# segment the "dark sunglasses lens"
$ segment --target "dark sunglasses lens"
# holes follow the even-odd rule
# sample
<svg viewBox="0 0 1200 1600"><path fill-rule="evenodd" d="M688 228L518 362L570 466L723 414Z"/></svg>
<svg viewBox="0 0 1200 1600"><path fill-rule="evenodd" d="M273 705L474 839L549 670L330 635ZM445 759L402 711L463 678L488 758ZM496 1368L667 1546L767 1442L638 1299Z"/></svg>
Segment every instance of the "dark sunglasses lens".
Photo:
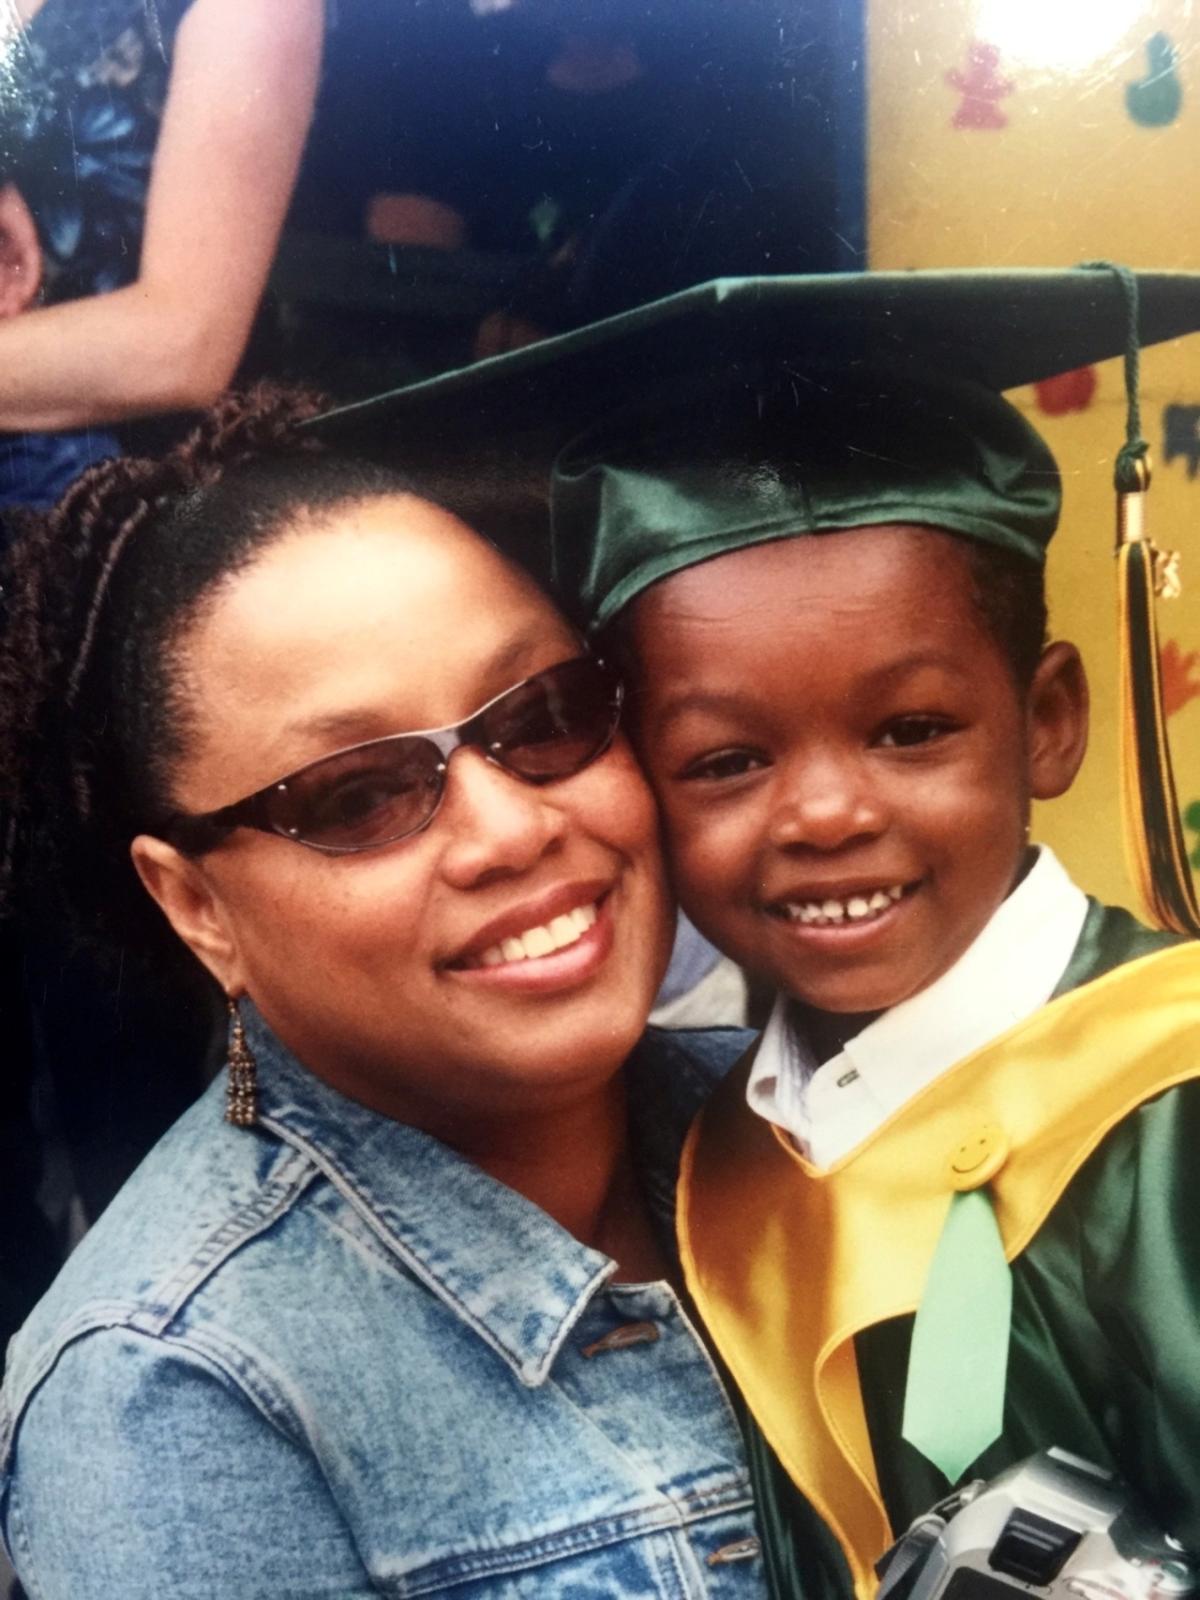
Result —
<svg viewBox="0 0 1200 1600"><path fill-rule="evenodd" d="M272 825L300 841L330 849L356 850L388 842L420 829L434 813L442 789L441 756L436 746L426 739L401 737L382 741L337 754L305 770L269 801Z"/></svg>
<svg viewBox="0 0 1200 1600"><path fill-rule="evenodd" d="M616 679L602 664L588 657L563 663L516 687L486 712L481 727L482 739L490 755L506 768L530 782L551 782L579 771L609 746L619 719L620 695Z"/></svg>

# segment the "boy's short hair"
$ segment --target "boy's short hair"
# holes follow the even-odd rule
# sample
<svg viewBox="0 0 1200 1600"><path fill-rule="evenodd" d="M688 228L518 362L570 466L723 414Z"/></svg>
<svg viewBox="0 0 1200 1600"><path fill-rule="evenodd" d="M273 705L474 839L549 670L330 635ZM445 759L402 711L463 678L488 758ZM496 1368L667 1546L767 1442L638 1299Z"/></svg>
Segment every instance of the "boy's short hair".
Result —
<svg viewBox="0 0 1200 1600"><path fill-rule="evenodd" d="M1029 690L1048 638L1048 615L1044 567L998 547L964 541L974 600L986 626L1001 649L1022 695Z"/></svg>

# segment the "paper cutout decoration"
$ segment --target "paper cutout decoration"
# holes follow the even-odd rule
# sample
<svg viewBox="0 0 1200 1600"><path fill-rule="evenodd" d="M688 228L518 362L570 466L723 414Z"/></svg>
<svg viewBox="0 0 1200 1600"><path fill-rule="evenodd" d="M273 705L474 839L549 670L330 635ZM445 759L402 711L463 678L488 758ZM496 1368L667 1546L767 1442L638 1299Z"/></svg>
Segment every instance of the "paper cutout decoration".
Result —
<svg viewBox="0 0 1200 1600"><path fill-rule="evenodd" d="M1169 718L1194 700L1200 699L1200 651L1194 650L1185 653L1173 638L1165 642L1160 651L1160 665L1164 713Z"/></svg>
<svg viewBox="0 0 1200 1600"><path fill-rule="evenodd" d="M959 129L984 130L1002 129L1008 125L1008 117L998 104L999 100L1015 92L1015 83L996 74L1001 54L996 46L980 41L971 41L967 51L968 63L965 70L956 68L946 72L944 81L962 94L962 99L953 116L952 126Z"/></svg>
<svg viewBox="0 0 1200 1600"><path fill-rule="evenodd" d="M1169 404L1164 409L1164 462L1168 464L1177 456L1183 456L1186 460L1189 479L1195 479L1200 471L1200 405Z"/></svg>
<svg viewBox="0 0 1200 1600"><path fill-rule="evenodd" d="M1167 34L1158 31L1146 43L1147 69L1145 77L1125 85L1126 107L1132 120L1144 127L1160 127L1168 125L1178 117L1182 102L1182 88L1177 71L1177 56L1175 48Z"/></svg>
<svg viewBox="0 0 1200 1600"><path fill-rule="evenodd" d="M1037 406L1047 415L1056 416L1086 410L1091 403L1097 389L1097 375L1094 366L1083 366L1038 382L1034 386Z"/></svg>

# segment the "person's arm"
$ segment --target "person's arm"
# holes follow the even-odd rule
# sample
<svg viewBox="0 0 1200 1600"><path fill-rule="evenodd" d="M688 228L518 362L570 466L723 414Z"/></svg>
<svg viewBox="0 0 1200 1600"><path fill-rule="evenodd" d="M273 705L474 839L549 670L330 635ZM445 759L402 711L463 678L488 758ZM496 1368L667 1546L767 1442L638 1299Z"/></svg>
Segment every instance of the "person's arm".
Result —
<svg viewBox="0 0 1200 1600"><path fill-rule="evenodd" d="M286 1401L262 1373L253 1375L257 1403L196 1353L123 1328L98 1330L67 1347L24 1413L16 1438L12 1477L3 1501L4 1530L20 1579L35 1600L261 1600L362 1600L376 1593L316 1458L289 1436ZM279 1425L264 1412L279 1410Z"/></svg>
<svg viewBox="0 0 1200 1600"><path fill-rule="evenodd" d="M162 411L203 407L225 388L238 365L269 270L308 129L319 67L324 0L195 0L179 30L164 116L152 170L140 267L136 282L115 292L37 310L0 322L0 431L67 429Z"/></svg>
<svg viewBox="0 0 1200 1600"><path fill-rule="evenodd" d="M23 313L39 291L41 274L41 254L35 223L21 194L11 182L0 184L0 319Z"/></svg>

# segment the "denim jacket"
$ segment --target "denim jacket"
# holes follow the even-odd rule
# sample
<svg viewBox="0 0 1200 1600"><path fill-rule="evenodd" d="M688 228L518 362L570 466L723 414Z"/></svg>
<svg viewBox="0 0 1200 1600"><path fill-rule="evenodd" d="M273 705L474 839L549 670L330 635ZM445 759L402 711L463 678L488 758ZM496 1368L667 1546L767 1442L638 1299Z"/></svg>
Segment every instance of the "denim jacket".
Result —
<svg viewBox="0 0 1200 1600"><path fill-rule="evenodd" d="M666 1284L613 1284L613 1262L575 1240L539 1209L430 1137L347 1100L299 1066L252 1016L247 1027L259 1066L261 1125L250 1131L225 1125L217 1083L162 1140L86 1238L12 1345L0 1413L0 1516L9 1553L32 1600L232 1600L434 1595L476 1600L561 1596L579 1600L761 1600L766 1592L740 1432L716 1371L677 1298ZM628 1064L635 1149L652 1210L669 1223L681 1137L691 1112L747 1042L738 1030L647 1035Z"/></svg>

